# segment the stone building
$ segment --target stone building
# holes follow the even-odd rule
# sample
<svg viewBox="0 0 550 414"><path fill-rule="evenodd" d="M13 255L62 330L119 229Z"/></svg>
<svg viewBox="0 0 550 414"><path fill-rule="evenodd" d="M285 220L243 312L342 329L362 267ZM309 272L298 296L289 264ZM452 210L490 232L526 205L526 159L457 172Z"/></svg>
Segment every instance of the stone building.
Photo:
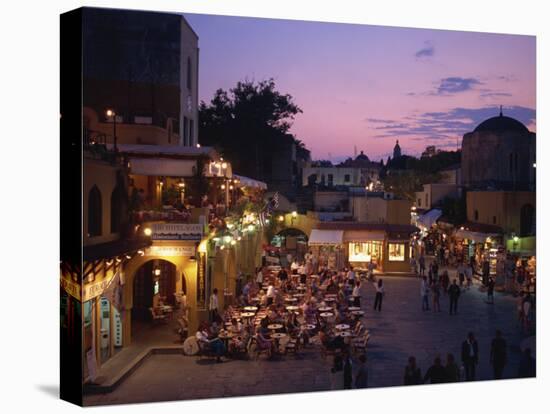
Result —
<svg viewBox="0 0 550 414"><path fill-rule="evenodd" d="M529 131L525 125L515 119L503 115L501 110L500 114L481 123L471 132L464 135L462 143L462 159L461 164L463 185L470 189L494 189L518 191L523 190L535 190L535 176L536 134Z"/></svg>

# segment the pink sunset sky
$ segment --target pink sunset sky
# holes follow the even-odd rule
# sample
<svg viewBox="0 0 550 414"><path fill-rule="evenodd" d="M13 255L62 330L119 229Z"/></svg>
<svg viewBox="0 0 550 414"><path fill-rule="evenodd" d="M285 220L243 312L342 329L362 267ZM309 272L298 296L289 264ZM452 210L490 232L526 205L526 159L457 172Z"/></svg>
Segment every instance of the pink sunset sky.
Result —
<svg viewBox="0 0 550 414"><path fill-rule="evenodd" d="M293 96L295 102L303 111L294 121L291 132L311 150L313 159L329 159L339 161L354 154L354 147L365 152L373 161L388 157L398 139L404 153L418 156L428 144L443 149L455 149L463 134L472 130L480 121L499 114L499 106L503 105L503 114L521 120L531 131L536 131L535 37L528 36L312 22L189 14L184 15L199 37L200 58L199 69L199 99L209 102L217 88L230 89L240 80L260 80L274 78L278 90Z"/></svg>

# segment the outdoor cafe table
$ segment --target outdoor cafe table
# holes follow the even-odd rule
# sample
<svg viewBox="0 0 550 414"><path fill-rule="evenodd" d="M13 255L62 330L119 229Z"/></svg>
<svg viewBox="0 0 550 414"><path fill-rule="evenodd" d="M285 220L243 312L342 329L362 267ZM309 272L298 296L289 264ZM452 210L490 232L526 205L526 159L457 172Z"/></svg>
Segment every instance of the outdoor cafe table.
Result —
<svg viewBox="0 0 550 414"><path fill-rule="evenodd" d="M315 329L316 325L312 324L306 324L304 325L307 330L311 330Z"/></svg>
<svg viewBox="0 0 550 414"><path fill-rule="evenodd" d="M341 331L337 333L336 332L336 336L344 337L348 337L352 336L352 333L350 332L345 331Z"/></svg>
<svg viewBox="0 0 550 414"><path fill-rule="evenodd" d="M290 305L292 306L286 306L286 310L290 311L294 311L299 310L299 307L297 306Z"/></svg>
<svg viewBox="0 0 550 414"><path fill-rule="evenodd" d="M268 325L268 329L275 331L282 328L283 326L284 325L280 324L275 323L277 324L272 324Z"/></svg>
<svg viewBox="0 0 550 414"><path fill-rule="evenodd" d="M296 289L300 291L304 291L307 290L306 286L301 286L301 285L296 288Z"/></svg>
<svg viewBox="0 0 550 414"><path fill-rule="evenodd" d="M223 331L225 332L221 332L218 334L218 338L222 340L224 343L226 350L228 349L228 343L230 339L234 337L234 334L228 331Z"/></svg>
<svg viewBox="0 0 550 414"><path fill-rule="evenodd" d="M332 302L336 301L336 299L332 297L325 297L324 300L326 302Z"/></svg>
<svg viewBox="0 0 550 414"><path fill-rule="evenodd" d="M360 317L364 315L364 311L358 310L350 312L353 313L351 314L357 317Z"/></svg>
<svg viewBox="0 0 550 414"><path fill-rule="evenodd" d="M352 312L355 311L359 311L360 309L360 307L352 306L347 308L349 309L348 310Z"/></svg>
<svg viewBox="0 0 550 414"><path fill-rule="evenodd" d="M324 318L328 318L333 316L335 315L331 312L324 312L319 315Z"/></svg>
<svg viewBox="0 0 550 414"><path fill-rule="evenodd" d="M350 328L350 325L346 324L339 324L335 326L336 328L337 329L342 331L346 330Z"/></svg>
<svg viewBox="0 0 550 414"><path fill-rule="evenodd" d="M319 311L322 312L328 312L332 311L332 307L325 307L327 306L318 308Z"/></svg>
<svg viewBox="0 0 550 414"><path fill-rule="evenodd" d="M245 306L243 309L248 312L254 312L258 310L259 309L255 306Z"/></svg>
<svg viewBox="0 0 550 414"><path fill-rule="evenodd" d="M276 349L278 353L280 352L279 347L279 343L280 339L284 338L288 335L284 333L272 333L271 336L275 341Z"/></svg>
<svg viewBox="0 0 550 414"><path fill-rule="evenodd" d="M288 302L294 302L298 301L298 298L294 297L289 297L285 298L285 301Z"/></svg>
<svg viewBox="0 0 550 414"><path fill-rule="evenodd" d="M302 293L297 293L292 295L297 298L300 298L306 295Z"/></svg>

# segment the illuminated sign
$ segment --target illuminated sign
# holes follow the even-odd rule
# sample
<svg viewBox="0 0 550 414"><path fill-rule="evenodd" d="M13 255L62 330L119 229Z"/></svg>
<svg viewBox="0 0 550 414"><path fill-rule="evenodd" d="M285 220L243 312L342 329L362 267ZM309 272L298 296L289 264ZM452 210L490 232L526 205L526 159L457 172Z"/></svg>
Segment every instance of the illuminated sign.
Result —
<svg viewBox="0 0 550 414"><path fill-rule="evenodd" d="M190 257L195 256L196 250L194 245L168 246L155 246L153 245L145 250L145 256L165 256L169 257L180 256L186 256Z"/></svg>
<svg viewBox="0 0 550 414"><path fill-rule="evenodd" d="M201 241L203 234L203 224L165 223L157 223L152 225L152 240L186 240Z"/></svg>

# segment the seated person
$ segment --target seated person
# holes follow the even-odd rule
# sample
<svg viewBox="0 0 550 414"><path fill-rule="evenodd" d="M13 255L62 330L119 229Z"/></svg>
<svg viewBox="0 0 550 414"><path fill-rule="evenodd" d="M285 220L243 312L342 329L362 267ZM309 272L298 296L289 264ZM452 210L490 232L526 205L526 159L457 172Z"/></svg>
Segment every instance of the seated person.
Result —
<svg viewBox="0 0 550 414"><path fill-rule="evenodd" d="M345 346L343 337L337 336L330 336L326 328L319 331L319 338L323 346L328 350L332 350L341 349Z"/></svg>
<svg viewBox="0 0 550 414"><path fill-rule="evenodd" d="M244 329L242 323L238 322L236 318L231 319L231 325L229 329L233 336L229 345L229 352L243 351L246 347L246 342L247 336Z"/></svg>
<svg viewBox="0 0 550 414"><path fill-rule="evenodd" d="M259 350L267 350L270 358L274 350L274 345L273 341L269 337L270 332L267 327L268 323L266 318L263 318L258 328L256 334L256 339Z"/></svg>
<svg viewBox="0 0 550 414"><path fill-rule="evenodd" d="M225 347L223 343L220 339L216 337L210 338L208 331L208 324L203 324L202 328L198 330L196 334L196 338L199 343L200 348L203 349L212 351L216 356L217 362L221 362L221 357L225 352Z"/></svg>

